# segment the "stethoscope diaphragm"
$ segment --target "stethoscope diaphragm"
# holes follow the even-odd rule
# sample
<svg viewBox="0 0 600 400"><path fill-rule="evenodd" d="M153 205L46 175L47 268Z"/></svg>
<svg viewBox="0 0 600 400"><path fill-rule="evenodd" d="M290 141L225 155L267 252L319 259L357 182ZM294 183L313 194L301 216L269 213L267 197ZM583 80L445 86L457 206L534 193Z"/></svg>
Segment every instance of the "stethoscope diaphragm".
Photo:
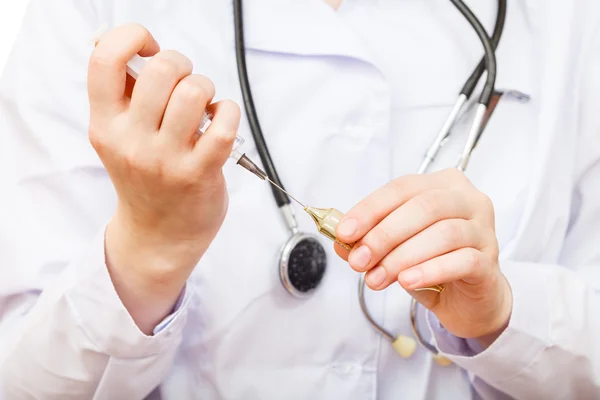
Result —
<svg viewBox="0 0 600 400"><path fill-rule="evenodd" d="M284 246L281 251L279 262L279 273L282 284L289 293L296 297L305 297L309 295L318 288L326 272L327 266L327 254L322 244L315 236L301 232L297 232L290 237Z"/></svg>

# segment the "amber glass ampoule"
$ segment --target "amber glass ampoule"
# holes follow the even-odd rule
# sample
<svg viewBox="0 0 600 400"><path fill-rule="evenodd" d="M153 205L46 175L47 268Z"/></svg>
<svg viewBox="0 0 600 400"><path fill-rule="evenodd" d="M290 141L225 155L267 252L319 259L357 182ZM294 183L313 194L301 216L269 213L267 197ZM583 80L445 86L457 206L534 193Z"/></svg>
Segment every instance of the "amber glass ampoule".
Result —
<svg viewBox="0 0 600 400"><path fill-rule="evenodd" d="M319 232L341 246L348 250L353 249L353 244L350 244L343 242L336 237L336 227L344 216L344 214L338 210L331 208L325 209L306 206L304 209L311 217L315 223Z"/></svg>

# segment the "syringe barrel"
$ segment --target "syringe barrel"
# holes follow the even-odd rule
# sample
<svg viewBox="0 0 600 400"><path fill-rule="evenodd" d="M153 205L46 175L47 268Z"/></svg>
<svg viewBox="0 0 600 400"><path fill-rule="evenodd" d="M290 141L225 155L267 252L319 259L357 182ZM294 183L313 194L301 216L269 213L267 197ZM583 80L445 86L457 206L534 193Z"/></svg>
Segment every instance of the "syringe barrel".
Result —
<svg viewBox="0 0 600 400"><path fill-rule="evenodd" d="M144 65L146 64L147 60L136 54L128 61L127 66L127 72L132 78L137 79ZM230 155L230 158L234 159L237 162L241 158L243 154L239 151L245 140L239 136L236 136ZM204 111L198 131L198 134L201 135L209 126L213 116L211 113Z"/></svg>
<svg viewBox="0 0 600 400"><path fill-rule="evenodd" d="M232 152L231 152L229 157L233 159L233 160L237 162L244 155L241 151L241 146L244 144L245 140L241 137L236 135L235 141L233 145Z"/></svg>
<svg viewBox="0 0 600 400"><path fill-rule="evenodd" d="M241 146L244 144L245 140L237 134L229 157L230 158L237 162L244 154L240 151ZM201 135L207 129L210 124L212 120L212 114L205 111L202 117L200 126L198 130L198 134Z"/></svg>

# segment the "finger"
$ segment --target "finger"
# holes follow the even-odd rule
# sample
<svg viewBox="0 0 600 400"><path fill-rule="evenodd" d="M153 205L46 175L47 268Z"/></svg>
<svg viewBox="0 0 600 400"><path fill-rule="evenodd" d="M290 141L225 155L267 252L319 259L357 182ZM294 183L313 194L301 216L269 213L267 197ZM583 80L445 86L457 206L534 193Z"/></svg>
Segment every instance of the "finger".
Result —
<svg viewBox="0 0 600 400"><path fill-rule="evenodd" d="M175 88L168 103L161 126L160 131L174 143L180 146L191 146L196 143L197 139L198 131L204 112L207 106L212 100L215 94L215 89L213 83L206 77L199 75L189 75L181 80Z"/></svg>
<svg viewBox="0 0 600 400"><path fill-rule="evenodd" d="M350 252L350 251L336 243L334 243L334 250L339 257L346 261L348 260L348 256Z"/></svg>
<svg viewBox="0 0 600 400"><path fill-rule="evenodd" d="M464 247L470 247L481 250L485 245L484 235L480 234L473 222L462 219L445 219L436 223L412 237L394 249L377 264L382 267L385 272L385 280L376 281L370 270L366 275L366 281L372 290L382 290L397 280L399 273L409 268L423 263L429 260Z"/></svg>
<svg viewBox="0 0 600 400"><path fill-rule="evenodd" d="M397 208L410 198L422 191L426 185L427 179L422 176L413 175L409 175L393 181L380 188L362 200L347 212L336 228L336 236L345 243L353 243L357 241L391 212ZM402 185L406 190L399 190Z"/></svg>
<svg viewBox="0 0 600 400"><path fill-rule="evenodd" d="M408 290L414 290L455 281L465 281L466 283L473 284L480 282L487 270L485 260L486 258L485 253L473 248L463 248L440 256L405 270L398 275L398 281L402 287Z"/></svg>
<svg viewBox="0 0 600 400"><path fill-rule="evenodd" d="M193 156L198 160L199 168L215 172L222 168L231 153L240 123L240 109L236 102L229 100L224 100L213 104L206 109L213 114L212 122L203 134L198 139L195 145Z"/></svg>
<svg viewBox="0 0 600 400"><path fill-rule="evenodd" d="M142 69L136 82L134 87L129 110L131 119L150 130L158 131L170 98L173 91L180 81L185 77L190 75L193 67L191 61L181 54L175 51L163 51L154 56Z"/></svg>
<svg viewBox="0 0 600 400"><path fill-rule="evenodd" d="M394 210L415 196L426 190L437 188L443 188L457 190L471 186L463 173L454 168L429 174L421 175L409 175L394 180L368 196L352 208L339 223L336 232L339 239L348 243L355 243Z"/></svg>
<svg viewBox="0 0 600 400"><path fill-rule="evenodd" d="M446 219L470 219L474 214L468 202L458 193L442 189L427 190L412 198L390 214L363 237L349 256L349 262L352 268L360 272L364 272L376 265L392 250L413 236L439 221Z"/></svg>
<svg viewBox="0 0 600 400"><path fill-rule="evenodd" d="M126 65L130 58L137 54L144 56L151 56L159 52L159 45L145 28L136 24L128 24L116 28L102 35L91 55L88 70L88 95L92 112L109 112L115 114L124 110L127 104L125 96L126 84Z"/></svg>

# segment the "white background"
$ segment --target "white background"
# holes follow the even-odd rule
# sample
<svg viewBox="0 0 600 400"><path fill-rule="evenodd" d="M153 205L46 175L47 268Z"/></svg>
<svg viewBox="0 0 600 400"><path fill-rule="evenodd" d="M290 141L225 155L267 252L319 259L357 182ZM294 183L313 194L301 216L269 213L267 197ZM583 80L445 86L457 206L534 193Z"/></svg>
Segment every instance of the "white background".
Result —
<svg viewBox="0 0 600 400"><path fill-rule="evenodd" d="M0 0L0 77L13 43L20 28L28 0Z"/></svg>

